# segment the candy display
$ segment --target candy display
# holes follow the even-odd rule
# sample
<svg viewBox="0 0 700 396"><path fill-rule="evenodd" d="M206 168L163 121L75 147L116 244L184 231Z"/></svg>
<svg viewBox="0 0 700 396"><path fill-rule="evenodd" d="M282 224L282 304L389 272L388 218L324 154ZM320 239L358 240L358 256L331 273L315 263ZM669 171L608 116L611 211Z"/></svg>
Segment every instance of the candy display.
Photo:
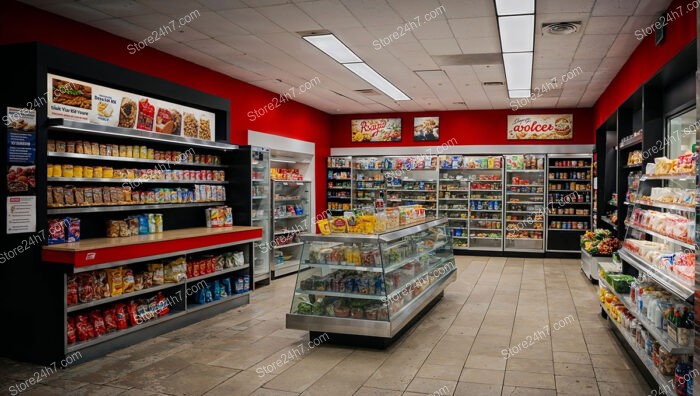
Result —
<svg viewBox="0 0 700 396"><path fill-rule="evenodd" d="M47 207L52 208L83 206L133 205L156 204L176 204L210 202L219 202L227 200L224 186L201 185L195 184L194 189L176 188L133 189L129 186L80 187L76 186L47 186Z"/></svg>

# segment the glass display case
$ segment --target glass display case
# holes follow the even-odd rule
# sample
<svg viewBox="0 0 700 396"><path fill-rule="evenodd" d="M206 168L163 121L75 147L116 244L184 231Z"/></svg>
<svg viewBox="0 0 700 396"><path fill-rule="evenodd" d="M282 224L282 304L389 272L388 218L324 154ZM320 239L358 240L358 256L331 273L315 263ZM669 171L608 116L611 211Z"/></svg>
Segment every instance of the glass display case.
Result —
<svg viewBox="0 0 700 396"><path fill-rule="evenodd" d="M273 252L273 264L272 268L273 276L277 277L298 271L302 243L299 238L300 234L310 231L310 220L311 182L300 180L273 180L273 199L272 203L273 213L273 238L272 242Z"/></svg>
<svg viewBox="0 0 700 396"><path fill-rule="evenodd" d="M392 338L416 316L441 295L446 286L456 278L456 268L452 251L452 241L446 219L436 219L376 235L348 234L315 235L308 234L300 237L303 243L301 263L297 278L290 314L287 315L287 328L319 332L387 338Z"/></svg>
<svg viewBox="0 0 700 396"><path fill-rule="evenodd" d="M592 222L592 156L588 154L569 154L567 155L548 155L548 161L547 214L546 219L548 224L547 233L547 251L556 252L580 252L580 236L589 229Z"/></svg>
<svg viewBox="0 0 700 396"><path fill-rule="evenodd" d="M269 164L270 156L269 149L258 147L251 147L250 151L251 155L251 226L259 226L263 228L262 241L254 244L253 259L253 272L254 282L269 280L270 276L270 252L267 244L270 239L271 229L270 206L271 199L270 188L270 177Z"/></svg>
<svg viewBox="0 0 700 396"><path fill-rule="evenodd" d="M544 252L545 180L545 155L507 155L506 160L506 180L505 197L506 207L505 218L506 222L505 251L532 252Z"/></svg>

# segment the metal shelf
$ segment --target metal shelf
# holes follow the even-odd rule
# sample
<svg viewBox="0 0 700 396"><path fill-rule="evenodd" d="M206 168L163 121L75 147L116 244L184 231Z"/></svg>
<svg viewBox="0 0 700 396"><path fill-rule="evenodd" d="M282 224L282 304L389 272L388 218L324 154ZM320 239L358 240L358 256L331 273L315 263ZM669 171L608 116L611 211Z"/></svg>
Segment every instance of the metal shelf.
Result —
<svg viewBox="0 0 700 396"><path fill-rule="evenodd" d="M539 172L540 173L544 173L545 171L545 169L506 169L506 172L511 172L511 173L515 172L519 173L524 172L531 173L535 173Z"/></svg>
<svg viewBox="0 0 700 396"><path fill-rule="evenodd" d="M347 200L351 200L351 197L337 196L330 196L330 195L326 197L329 199L338 199Z"/></svg>
<svg viewBox="0 0 700 396"><path fill-rule="evenodd" d="M563 231L568 232L586 232L586 229L562 229L552 228L548 228L548 231L552 231L559 232Z"/></svg>
<svg viewBox="0 0 700 396"><path fill-rule="evenodd" d="M273 235L277 236L278 235L282 235L294 233L300 233L308 231L308 229L304 229L300 230L292 229L294 230L283 230L275 231Z"/></svg>
<svg viewBox="0 0 700 396"><path fill-rule="evenodd" d="M208 308L212 306L221 304L248 296L251 292L243 292L245 293L234 294L230 296L211 302L203 304L192 304L187 308L187 312L189 313Z"/></svg>
<svg viewBox="0 0 700 396"><path fill-rule="evenodd" d="M584 215L583 214L579 215L573 214L555 214L549 213L546 215L554 217L589 217L592 215L588 214Z"/></svg>
<svg viewBox="0 0 700 396"><path fill-rule="evenodd" d="M305 244L302 242L294 242L296 243L291 243L283 245L280 245L274 246L274 249L281 249L290 247L299 246Z"/></svg>
<svg viewBox="0 0 700 396"><path fill-rule="evenodd" d="M617 230L617 225L616 225L606 216L601 216L601 221L602 221L613 227L614 230Z"/></svg>
<svg viewBox="0 0 700 396"><path fill-rule="evenodd" d="M578 169L588 169L592 166L590 165L586 166L582 166L584 167L578 166L574 167L566 166L549 166L549 169L573 169L571 170Z"/></svg>
<svg viewBox="0 0 700 396"><path fill-rule="evenodd" d="M307 267L314 268L334 269L339 270L359 271L372 272L376 272L380 273L384 271L382 267L372 267L349 265L333 264L311 263L304 263L300 265L303 268Z"/></svg>
<svg viewBox="0 0 700 396"><path fill-rule="evenodd" d="M633 266L639 270L644 272L650 276L656 282L681 299L686 301L694 295L694 286L685 283L673 274L655 267L651 264L640 258L625 248L621 248L618 252L621 259Z"/></svg>
<svg viewBox="0 0 700 396"><path fill-rule="evenodd" d="M639 312L635 304L633 304L629 296L622 294L616 292L612 286L608 284L604 278L600 278L599 281L600 285L616 296L626 307L642 324L653 337L668 351L672 354L693 354L694 350L694 346L683 346L670 339L665 331L656 327L646 316Z"/></svg>
<svg viewBox="0 0 700 396"><path fill-rule="evenodd" d="M584 183L591 183L591 180L589 179L549 179L547 180L551 182L566 181L574 181Z"/></svg>
<svg viewBox="0 0 700 396"><path fill-rule="evenodd" d="M223 269L220 271L216 271L212 273L201 275L196 277L188 278L186 283L190 283L205 279L211 278L220 275L234 272L250 268L250 267L247 263L246 265L229 268Z"/></svg>
<svg viewBox="0 0 700 396"><path fill-rule="evenodd" d="M543 184L506 184L506 187L545 187L545 185ZM544 192L543 193L544 195Z"/></svg>
<svg viewBox="0 0 700 396"><path fill-rule="evenodd" d="M95 300L85 303L81 303L74 305L68 306L66 310L69 313L86 309L120 300L154 292L166 289L185 285L184 281L179 283L165 283L162 285L155 286L128 293L126 293L116 296Z"/></svg>
<svg viewBox="0 0 700 396"><path fill-rule="evenodd" d="M696 176L691 174L689 175L650 175L646 174L641 176L640 181L653 180L683 180L694 181Z"/></svg>
<svg viewBox="0 0 700 396"><path fill-rule="evenodd" d="M665 209L681 211L687 212L696 213L696 206L690 206L674 204L662 203L656 202L652 202L636 201L631 203L625 202L625 204L632 205L639 205L657 208L661 208Z"/></svg>
<svg viewBox="0 0 700 396"><path fill-rule="evenodd" d="M695 245L690 243L684 242L662 234L652 231L640 226L633 224L627 224L628 227L640 231L645 232L645 233L659 238L680 246L690 249L695 250Z"/></svg>
<svg viewBox="0 0 700 396"><path fill-rule="evenodd" d="M418 260L422 256L429 253L434 252L444 247L447 243L440 243L442 244L437 244L428 250L423 251L418 253L411 257L402 260L396 263L390 264L385 265L385 273L387 274L393 271L402 267L408 263Z"/></svg>
<svg viewBox="0 0 700 396"><path fill-rule="evenodd" d="M357 299L380 300L386 299L385 295L376 295L353 293L344 293L328 291L307 290L301 289L296 289L295 293L301 294L316 295L336 297L341 297Z"/></svg>
<svg viewBox="0 0 700 396"><path fill-rule="evenodd" d="M182 180L165 180L145 178L77 178L73 177L69 178L65 177L48 177L46 182L79 182L102 183L112 183L131 184L135 183L142 184L225 184L230 183L227 181Z"/></svg>
<svg viewBox="0 0 700 396"><path fill-rule="evenodd" d="M618 145L618 149L620 150L637 145L642 143L643 139L643 134L642 134L635 136L623 142L622 142Z"/></svg>
<svg viewBox="0 0 700 396"><path fill-rule="evenodd" d="M308 214L302 214L302 215L284 216L278 217L274 217L274 220L279 220L292 219L303 218L308 217Z"/></svg>
<svg viewBox="0 0 700 396"><path fill-rule="evenodd" d="M265 199L269 197L265 195L264 195L260 196L251 196L251 199Z"/></svg>
<svg viewBox="0 0 700 396"><path fill-rule="evenodd" d="M47 210L47 214L59 214L82 213L113 212L126 211L171 209L180 208L206 207L225 204L225 201L214 201L205 203L161 204L128 205L106 206L96 206L82 207L76 206L72 207L50 208Z"/></svg>
<svg viewBox="0 0 700 396"><path fill-rule="evenodd" d="M84 154L57 152L48 152L46 156L54 158L61 158L82 159L100 161L135 163L154 164L165 164L171 166L187 166L209 168L226 168L229 166L219 164L215 165L211 164L193 163L151 159L113 156L108 156Z"/></svg>
<svg viewBox="0 0 700 396"><path fill-rule="evenodd" d="M86 134L93 136L98 135L122 139L152 141L168 144L180 145L190 147L194 146L212 150L232 151L238 149L240 146L214 141L208 141L199 139L153 132L144 131L135 129L91 124L58 118L47 120L49 130Z"/></svg>

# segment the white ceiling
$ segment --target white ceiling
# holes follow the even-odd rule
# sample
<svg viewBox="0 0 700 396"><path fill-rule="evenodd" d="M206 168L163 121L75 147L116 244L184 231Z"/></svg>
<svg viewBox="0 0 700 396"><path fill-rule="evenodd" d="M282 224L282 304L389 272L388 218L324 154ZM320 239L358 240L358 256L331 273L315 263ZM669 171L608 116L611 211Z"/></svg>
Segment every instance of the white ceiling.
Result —
<svg viewBox="0 0 700 396"><path fill-rule="evenodd" d="M511 108L505 86L483 86L486 81L505 81L503 64L438 66L434 57L440 55L499 53L500 47L493 0L110 0L20 0L25 3L93 26L134 41L144 40L155 30L196 10L200 14L189 23L155 42L151 47L277 93L283 93L308 81L321 81L303 94L296 88L295 100L332 114L372 112ZM533 89L555 78L560 82L558 88L526 104L525 108L591 107L639 43L633 32L651 24L671 0L537 0ZM299 31L330 30L372 67L411 97L411 101L395 102L385 95L365 95L354 91L373 87L300 38ZM541 35L542 22L582 21L582 29L569 36ZM404 31L404 35L381 49L375 49L374 41ZM579 67L584 72L562 85L561 76ZM424 15L442 6L444 13L427 22ZM417 19L422 23L406 29L406 23ZM131 54L124 47L124 56L140 56Z"/></svg>

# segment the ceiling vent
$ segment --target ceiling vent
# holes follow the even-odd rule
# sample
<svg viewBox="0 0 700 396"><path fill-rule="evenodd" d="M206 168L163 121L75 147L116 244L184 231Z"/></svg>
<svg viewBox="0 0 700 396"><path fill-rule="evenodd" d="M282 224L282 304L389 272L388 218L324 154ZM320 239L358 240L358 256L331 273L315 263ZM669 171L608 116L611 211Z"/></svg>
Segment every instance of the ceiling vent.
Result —
<svg viewBox="0 0 700 396"><path fill-rule="evenodd" d="M368 96L377 96L381 95L379 92L373 89L362 89L358 90L355 90L357 93Z"/></svg>
<svg viewBox="0 0 700 396"><path fill-rule="evenodd" d="M484 86L503 86L504 84L503 82L499 81L488 81L483 83Z"/></svg>
<svg viewBox="0 0 700 396"><path fill-rule="evenodd" d="M559 35L569 35L577 32L582 26L581 21L576 21L574 22L566 22L544 23L542 25L542 34Z"/></svg>

